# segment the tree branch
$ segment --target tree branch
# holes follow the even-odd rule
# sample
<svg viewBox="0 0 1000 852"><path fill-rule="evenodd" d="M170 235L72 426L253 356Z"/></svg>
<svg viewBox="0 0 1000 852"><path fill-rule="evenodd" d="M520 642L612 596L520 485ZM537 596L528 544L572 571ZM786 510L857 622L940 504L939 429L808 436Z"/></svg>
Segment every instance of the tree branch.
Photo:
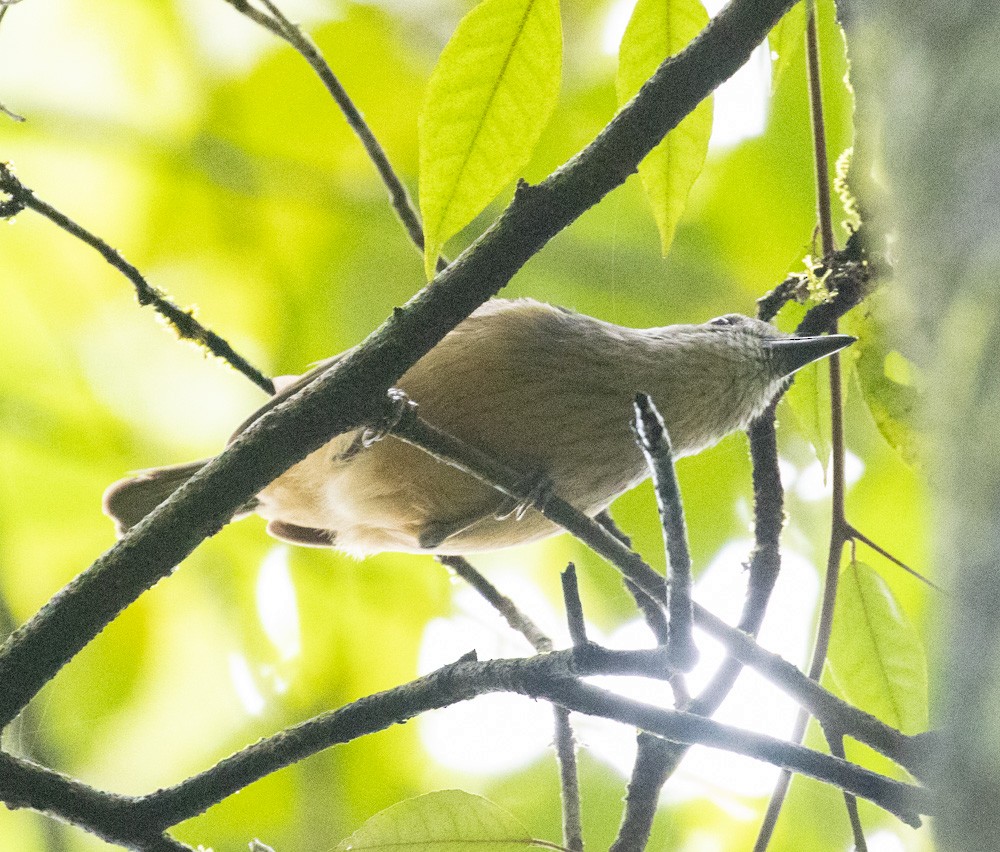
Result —
<svg viewBox="0 0 1000 852"><path fill-rule="evenodd" d="M930 796L922 788L898 782L835 758L758 733L742 730L691 714L654 707L578 681L573 651L523 659L458 662L402 686L366 697L253 744L210 769L179 784L144 797L136 803L135 818L151 828L162 829L196 815L262 777L317 752L406 721L419 714L488 693L505 691L554 702L574 711L622 722L677 742L702 744L738 753L803 773L874 802L911 825L919 824L918 814L931 813Z"/></svg>
<svg viewBox="0 0 1000 852"><path fill-rule="evenodd" d="M667 608L669 615L666 651L667 662L673 668L688 672L697 663L698 653L692 634L691 562L682 503L674 466L670 439L662 419L650 397L640 393L635 400L635 431L652 476L660 514L668 565Z"/></svg>
<svg viewBox="0 0 1000 852"><path fill-rule="evenodd" d="M98 790L81 782L28 761L0 751L0 799L11 809L25 807L55 815L111 843L145 852L193 851L190 847L162 834L165 827L149 831L148 824L134 818L139 799Z"/></svg>

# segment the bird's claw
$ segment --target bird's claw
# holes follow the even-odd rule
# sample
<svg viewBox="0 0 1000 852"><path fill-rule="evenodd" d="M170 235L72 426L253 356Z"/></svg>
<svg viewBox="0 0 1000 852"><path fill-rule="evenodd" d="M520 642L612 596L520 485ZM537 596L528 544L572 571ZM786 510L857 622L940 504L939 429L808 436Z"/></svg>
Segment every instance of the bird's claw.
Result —
<svg viewBox="0 0 1000 852"><path fill-rule="evenodd" d="M389 402L388 412L377 422L359 431L349 447L337 456L336 460L341 462L349 460L363 450L382 440L393 431L403 418L406 413L417 408L417 404L411 400L405 392L398 388L390 388L387 395Z"/></svg>
<svg viewBox="0 0 1000 852"><path fill-rule="evenodd" d="M370 426L362 431L360 440L363 448L367 448L383 439L394 430L408 411L416 409L417 404L411 400L405 392L398 388L390 388L387 395L389 402L389 409L385 416L378 422Z"/></svg>
<svg viewBox="0 0 1000 852"><path fill-rule="evenodd" d="M518 521L522 519L530 509L543 510L548 502L554 494L554 485L551 479L544 475L536 475L531 477L527 477L523 480L524 488L517 489L526 496L522 499L507 497L501 504L494 516L496 520L505 520L513 516Z"/></svg>

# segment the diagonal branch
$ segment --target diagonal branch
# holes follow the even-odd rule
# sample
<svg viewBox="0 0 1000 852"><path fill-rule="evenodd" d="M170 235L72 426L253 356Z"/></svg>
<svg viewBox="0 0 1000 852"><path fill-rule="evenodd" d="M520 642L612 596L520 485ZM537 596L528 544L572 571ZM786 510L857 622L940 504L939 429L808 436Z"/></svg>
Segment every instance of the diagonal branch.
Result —
<svg viewBox="0 0 1000 852"><path fill-rule="evenodd" d="M355 133L376 169L389 194L391 205L415 246L422 252L424 245L422 225L414 204L405 186L394 170L382 146L313 40L285 16L271 0L261 0L268 14L256 8L247 0L224 0L232 7L288 43L303 57L317 75L343 114L349 126ZM438 257L437 270L442 271L449 263L446 258Z"/></svg>
<svg viewBox="0 0 1000 852"><path fill-rule="evenodd" d="M136 267L123 258L121 254L103 240L38 197L15 176L9 165L0 162L0 192L9 196L9 200L0 204L0 217L9 218L25 208L35 211L95 250L113 267L122 273L133 285L139 305L151 305L174 329L181 338L194 341L227 363L269 394L274 394L274 383L234 350L226 340L197 321L192 310L183 310L172 302L158 289L149 284Z"/></svg>
<svg viewBox="0 0 1000 852"><path fill-rule="evenodd" d="M140 800L135 797L115 794L95 789L81 782L28 761L0 751L0 799L10 808L24 807L53 814L111 843L146 852L193 852L190 847L162 834L164 828L150 830L145 823L135 820L134 813Z"/></svg>

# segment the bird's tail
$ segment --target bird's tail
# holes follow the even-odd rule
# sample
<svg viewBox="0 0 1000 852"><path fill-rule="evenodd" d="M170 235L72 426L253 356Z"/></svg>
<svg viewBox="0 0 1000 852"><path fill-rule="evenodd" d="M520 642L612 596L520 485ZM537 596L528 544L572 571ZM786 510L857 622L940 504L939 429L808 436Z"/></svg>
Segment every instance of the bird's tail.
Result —
<svg viewBox="0 0 1000 852"><path fill-rule="evenodd" d="M209 458L197 461L138 471L129 477L119 480L108 487L103 494L103 512L114 520L118 534L122 535L138 523L208 463Z"/></svg>

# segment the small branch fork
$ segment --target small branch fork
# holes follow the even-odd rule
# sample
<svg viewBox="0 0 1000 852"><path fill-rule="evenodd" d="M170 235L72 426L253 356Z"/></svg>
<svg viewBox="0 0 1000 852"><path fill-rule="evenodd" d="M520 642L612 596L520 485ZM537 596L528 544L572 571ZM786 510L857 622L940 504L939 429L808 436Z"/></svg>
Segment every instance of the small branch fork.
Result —
<svg viewBox="0 0 1000 852"><path fill-rule="evenodd" d="M173 840L157 841L168 828L194 816L260 778L322 750L404 722L421 713L494 692L512 692L550 701L569 710L633 725L660 737L684 744L698 743L742 754L799 772L872 801L911 825L919 824L919 815L932 812L929 794L922 788L889 779L835 757L690 714L651 706L581 682L580 676L632 673L648 665L642 652L610 652L579 655L575 649L529 658L480 661L462 660L402 686L363 698L251 745L208 770L171 787L140 797L112 796L10 755L0 755L0 793L12 805L66 813L69 801L75 803L66 818L128 848L187 849ZM634 666L622 666L624 657L632 657Z"/></svg>
<svg viewBox="0 0 1000 852"><path fill-rule="evenodd" d="M582 852L583 844L580 796L575 743L568 710L560 705L553 705L555 721L555 734L554 741L559 765L562 795L564 845L571 852ZM501 592L462 556L438 556L438 561L464 580L484 598L507 622L510 627L524 637L538 654L553 652L554 646L552 640L538 628L528 616L519 610L515 603ZM573 569L572 564L566 573Z"/></svg>

